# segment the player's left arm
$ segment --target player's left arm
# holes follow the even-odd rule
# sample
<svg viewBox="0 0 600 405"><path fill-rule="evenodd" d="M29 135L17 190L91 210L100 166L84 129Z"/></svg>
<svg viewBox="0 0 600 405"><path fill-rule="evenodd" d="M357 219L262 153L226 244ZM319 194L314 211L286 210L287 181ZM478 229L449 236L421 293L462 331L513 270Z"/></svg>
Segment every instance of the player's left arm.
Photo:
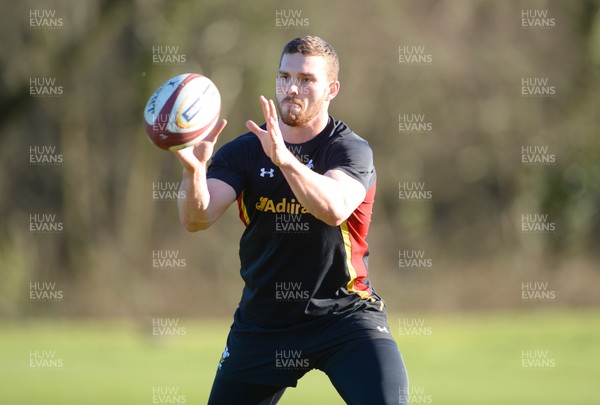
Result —
<svg viewBox="0 0 600 405"><path fill-rule="evenodd" d="M328 171L323 175L316 173L299 161L286 147L278 125L276 109L274 102L261 96L261 103L267 123L266 131L251 121L247 121L248 128L257 135L265 152L273 162L280 168L292 190L299 201L313 216L332 226L338 226L351 215L364 199L366 195L366 189L360 182L340 170L333 169Z"/></svg>
<svg viewBox="0 0 600 405"><path fill-rule="evenodd" d="M355 209L359 206L366 196L366 190L361 183L340 170L333 169L328 171L323 175L316 173L303 164L294 157L295 162L291 161L287 164L279 166L292 190L302 205L315 217L332 226L338 226L350 216Z"/></svg>

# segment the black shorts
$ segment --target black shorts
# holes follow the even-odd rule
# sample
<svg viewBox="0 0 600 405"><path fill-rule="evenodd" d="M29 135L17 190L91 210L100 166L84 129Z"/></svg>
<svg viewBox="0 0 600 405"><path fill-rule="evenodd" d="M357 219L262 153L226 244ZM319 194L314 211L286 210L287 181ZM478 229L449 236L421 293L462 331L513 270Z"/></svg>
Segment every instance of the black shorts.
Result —
<svg viewBox="0 0 600 405"><path fill-rule="evenodd" d="M384 339L393 340L387 321L386 313L375 308L367 307L348 314L327 316L305 323L284 328L262 328L247 323L238 308L235 314L233 323L227 341L227 345L218 366L217 376L233 381L284 387L295 387L302 376L312 369L324 370L341 356L348 356L356 359L356 365L360 367L361 355L353 352L353 348L367 340Z"/></svg>

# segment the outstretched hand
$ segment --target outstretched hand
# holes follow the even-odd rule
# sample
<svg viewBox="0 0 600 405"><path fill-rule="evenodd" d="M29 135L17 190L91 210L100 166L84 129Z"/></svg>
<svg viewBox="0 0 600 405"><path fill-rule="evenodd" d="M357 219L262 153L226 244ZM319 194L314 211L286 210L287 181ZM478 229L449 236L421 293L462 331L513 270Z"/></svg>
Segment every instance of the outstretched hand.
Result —
<svg viewBox="0 0 600 405"><path fill-rule="evenodd" d="M209 161L212 156L217 139L227 123L226 119L221 119L213 128L206 138L195 145L184 148L172 152L180 159L185 169L192 170L197 168L201 165L205 165Z"/></svg>
<svg viewBox="0 0 600 405"><path fill-rule="evenodd" d="M281 166L286 164L296 157L287 149L281 132L279 126L276 108L273 100L268 100L261 94L260 100L267 127L265 131L250 119L246 123L247 128L255 134L259 139L265 153L272 161L276 166Z"/></svg>

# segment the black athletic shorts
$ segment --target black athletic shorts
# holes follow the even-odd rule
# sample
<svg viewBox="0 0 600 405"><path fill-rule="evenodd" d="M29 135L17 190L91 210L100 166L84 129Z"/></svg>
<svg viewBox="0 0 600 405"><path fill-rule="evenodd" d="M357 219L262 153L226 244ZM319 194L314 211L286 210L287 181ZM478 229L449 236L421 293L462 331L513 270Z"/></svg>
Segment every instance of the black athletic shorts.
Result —
<svg viewBox="0 0 600 405"><path fill-rule="evenodd" d="M217 375L229 380L283 387L295 387L302 376L312 369L326 370L330 364L342 356L348 356L355 359L358 368L361 363L361 354L353 352L353 348L366 340L383 339L393 340L386 318L386 313L375 308L367 307L348 314L325 316L312 321L283 328L262 328L248 323L239 309L236 311L224 352L218 366Z"/></svg>

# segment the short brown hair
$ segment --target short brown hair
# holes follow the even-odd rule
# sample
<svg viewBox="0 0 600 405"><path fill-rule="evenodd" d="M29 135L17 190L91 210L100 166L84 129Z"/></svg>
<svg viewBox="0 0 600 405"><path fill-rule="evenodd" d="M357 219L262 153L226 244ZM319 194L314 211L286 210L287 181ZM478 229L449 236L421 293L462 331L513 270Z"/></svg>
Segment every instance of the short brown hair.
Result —
<svg viewBox="0 0 600 405"><path fill-rule="evenodd" d="M305 35L294 39L287 43L284 47L281 55L280 62L285 54L290 54L299 53L305 56L321 56L325 57L327 65L327 75L330 80L337 80L339 69L339 60L337 54L331 45L321 38L316 36Z"/></svg>

